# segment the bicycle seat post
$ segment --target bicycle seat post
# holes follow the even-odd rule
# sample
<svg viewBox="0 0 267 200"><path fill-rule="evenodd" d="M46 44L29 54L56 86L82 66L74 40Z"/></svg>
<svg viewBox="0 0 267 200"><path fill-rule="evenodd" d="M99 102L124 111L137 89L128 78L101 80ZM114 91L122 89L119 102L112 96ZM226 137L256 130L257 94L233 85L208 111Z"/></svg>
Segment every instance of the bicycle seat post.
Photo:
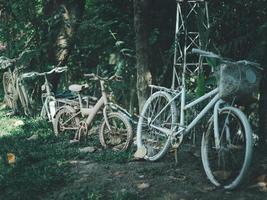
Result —
<svg viewBox="0 0 267 200"><path fill-rule="evenodd" d="M83 106L81 94L80 92L77 92L79 102L80 106L80 108L83 108Z"/></svg>
<svg viewBox="0 0 267 200"><path fill-rule="evenodd" d="M45 79L45 86L46 92L48 96L51 96L51 91L48 80L46 74L44 75Z"/></svg>
<svg viewBox="0 0 267 200"><path fill-rule="evenodd" d="M104 104L107 105L108 103L107 95L105 89L105 81L104 80L100 80L101 92L102 96L104 99Z"/></svg>

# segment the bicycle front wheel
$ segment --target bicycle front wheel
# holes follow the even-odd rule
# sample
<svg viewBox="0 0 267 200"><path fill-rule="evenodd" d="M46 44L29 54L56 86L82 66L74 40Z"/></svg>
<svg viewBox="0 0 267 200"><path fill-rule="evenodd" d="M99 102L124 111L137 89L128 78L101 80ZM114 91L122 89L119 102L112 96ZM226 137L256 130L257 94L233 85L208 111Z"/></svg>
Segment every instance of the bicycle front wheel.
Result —
<svg viewBox="0 0 267 200"><path fill-rule="evenodd" d="M137 148L146 148L146 154L144 158L151 161L155 161L159 159L165 155L170 146L171 141L171 137L165 133L161 131L163 129L173 131L177 125L177 113L176 106L171 96L167 93L163 91L158 91L150 96L144 105L144 106L139 119L137 129Z"/></svg>
<svg viewBox="0 0 267 200"><path fill-rule="evenodd" d="M215 145L214 130L214 122L210 121L207 131L203 135L202 139L201 152L203 166L207 176L212 183L217 186L221 186L226 189L234 189L241 183L245 176L247 172L251 162L253 140L251 128L247 119L245 115L241 111L236 108L230 107L222 109L218 116L219 147L217 149Z"/></svg>
<svg viewBox="0 0 267 200"><path fill-rule="evenodd" d="M110 127L109 128L105 120L101 123L99 134L99 137L101 145L105 148L112 148L112 150L117 151L124 151L128 149L132 141L133 136L132 127L130 123L126 117L122 114L117 112L112 112L107 114L107 119Z"/></svg>

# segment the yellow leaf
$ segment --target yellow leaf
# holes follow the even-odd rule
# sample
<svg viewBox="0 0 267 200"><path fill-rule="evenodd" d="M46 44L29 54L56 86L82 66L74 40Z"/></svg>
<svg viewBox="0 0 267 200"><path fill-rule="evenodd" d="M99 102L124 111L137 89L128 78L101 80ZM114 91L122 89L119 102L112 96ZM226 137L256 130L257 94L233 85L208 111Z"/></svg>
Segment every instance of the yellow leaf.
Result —
<svg viewBox="0 0 267 200"><path fill-rule="evenodd" d="M9 164L14 164L16 161L16 156L12 153L7 153L7 159Z"/></svg>

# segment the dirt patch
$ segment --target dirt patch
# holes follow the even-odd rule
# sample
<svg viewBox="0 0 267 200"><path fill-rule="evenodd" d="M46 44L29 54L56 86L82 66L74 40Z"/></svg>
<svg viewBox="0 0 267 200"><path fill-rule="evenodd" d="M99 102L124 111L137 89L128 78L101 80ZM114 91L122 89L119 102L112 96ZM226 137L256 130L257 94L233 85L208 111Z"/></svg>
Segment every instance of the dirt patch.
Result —
<svg viewBox="0 0 267 200"><path fill-rule="evenodd" d="M213 199L228 200L232 199L239 200L267 200L267 192L259 192L258 188L253 188L249 187L253 184L253 177L256 177L255 169L258 174L266 172L261 168L259 172L256 168L267 164L267 160L263 160L256 166L252 167L250 178L238 190L230 191L226 191L219 188L215 188L206 177L202 167L198 152L194 151L195 152L182 149L178 155L178 163L175 164L173 155L169 154L164 158L158 162L136 161L131 161L124 163L112 163L98 162L87 160L79 160L71 161L72 169L73 182L66 187L53 194L53 197L57 199L73 199L70 191L76 191L80 189L81 193L87 193L87 199L159 199L198 200L215 200Z"/></svg>

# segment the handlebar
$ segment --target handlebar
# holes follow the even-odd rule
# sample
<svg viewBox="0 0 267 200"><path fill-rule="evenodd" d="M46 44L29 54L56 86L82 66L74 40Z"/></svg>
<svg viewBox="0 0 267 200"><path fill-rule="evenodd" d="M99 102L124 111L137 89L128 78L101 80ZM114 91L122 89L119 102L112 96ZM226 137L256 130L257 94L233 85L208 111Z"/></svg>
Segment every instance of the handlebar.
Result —
<svg viewBox="0 0 267 200"><path fill-rule="evenodd" d="M89 74L84 74L84 77L87 77L91 79L89 80L95 80L106 81L110 81L114 80L118 81L122 81L122 77L117 75L116 74L108 78L109 77L102 77L93 73Z"/></svg>
<svg viewBox="0 0 267 200"><path fill-rule="evenodd" d="M0 57L0 64L2 69L5 69L9 67L13 64L20 60L23 56L26 52L27 53L32 52L32 50L25 50L21 52L17 58L10 59L10 58L3 56Z"/></svg>
<svg viewBox="0 0 267 200"><path fill-rule="evenodd" d="M260 64L253 62L245 60L242 60L234 62L227 59L223 58L218 55L213 53L214 52L203 51L205 50L197 49L193 48L192 51L192 53L200 54L202 56L206 57L215 58L219 59L222 63L234 63L247 65L251 65L261 70L263 70L263 69Z"/></svg>
<svg viewBox="0 0 267 200"><path fill-rule="evenodd" d="M30 73L25 73L21 75L21 78L30 78L36 76L37 76L35 72L28 72Z"/></svg>
<svg viewBox="0 0 267 200"><path fill-rule="evenodd" d="M259 63L249 61L245 60L244 60L237 61L238 64L251 65L261 70L263 70L263 69Z"/></svg>
<svg viewBox="0 0 267 200"><path fill-rule="evenodd" d="M16 62L16 60L15 59L11 59L7 57L3 56L1 56L0 59L0 64L2 69L5 69L11 66L12 64Z"/></svg>
<svg viewBox="0 0 267 200"><path fill-rule="evenodd" d="M56 67L51 70L50 71L41 73L37 72L33 72L25 73L20 76L23 78L29 78L37 76L43 76L51 74L55 72L56 73L61 73L67 70L67 66L63 66L65 67Z"/></svg>
<svg viewBox="0 0 267 200"><path fill-rule="evenodd" d="M206 51L199 49L193 48L192 51L192 53L198 54L205 57L208 57L221 59L221 57L219 55L215 54L212 52Z"/></svg>

